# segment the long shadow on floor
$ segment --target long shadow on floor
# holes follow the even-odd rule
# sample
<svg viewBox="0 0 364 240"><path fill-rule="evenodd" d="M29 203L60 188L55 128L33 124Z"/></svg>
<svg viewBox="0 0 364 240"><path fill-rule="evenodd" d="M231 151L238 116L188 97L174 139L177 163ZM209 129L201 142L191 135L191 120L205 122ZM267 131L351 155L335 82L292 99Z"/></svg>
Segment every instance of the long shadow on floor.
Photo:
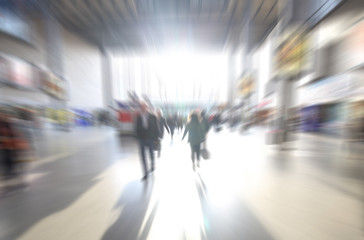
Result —
<svg viewBox="0 0 364 240"><path fill-rule="evenodd" d="M116 160L111 160L118 156L118 148L113 145L117 141L111 139L113 142L107 141L83 149L76 154L69 157L45 164L32 171L32 173L46 173L41 178L31 183L26 191L17 192L17 194L0 199L0 220L4 225L8 227L6 232L0 232L0 239L16 239L43 219L68 207L93 186L97 183L96 177L108 168Z"/></svg>
<svg viewBox="0 0 364 240"><path fill-rule="evenodd" d="M222 211L213 206L209 200L209 195L207 186L199 173L196 173L195 183L198 192L204 219L204 229L201 229L201 239L207 240L216 239L227 239L231 240L238 239L244 239L267 240L274 239L267 231L254 215L240 199L234 199L233 204L235 205Z"/></svg>
<svg viewBox="0 0 364 240"><path fill-rule="evenodd" d="M136 181L131 182L125 186L120 198L114 208L122 208L121 214L112 226L107 230L102 238L104 240L117 240L121 239L126 240L147 239L150 230L156 213L158 208L158 202L154 203L149 215L147 216L149 206L151 203L151 198L153 191L154 181L153 176L144 182Z"/></svg>

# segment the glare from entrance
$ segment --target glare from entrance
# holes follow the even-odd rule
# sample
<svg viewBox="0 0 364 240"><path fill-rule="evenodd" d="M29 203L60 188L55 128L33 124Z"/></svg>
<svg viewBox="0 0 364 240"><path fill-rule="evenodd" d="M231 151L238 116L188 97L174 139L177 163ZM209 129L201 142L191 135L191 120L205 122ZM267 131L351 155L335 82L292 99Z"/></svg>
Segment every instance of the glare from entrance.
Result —
<svg viewBox="0 0 364 240"><path fill-rule="evenodd" d="M158 55L138 56L118 56L112 58L112 75L114 94L116 100L126 100L128 97L128 91L134 91L139 95L147 94L152 101L175 102L183 102L185 103L197 101L202 103L213 102L226 102L227 98L228 58L225 54L199 54L188 52L174 51Z"/></svg>

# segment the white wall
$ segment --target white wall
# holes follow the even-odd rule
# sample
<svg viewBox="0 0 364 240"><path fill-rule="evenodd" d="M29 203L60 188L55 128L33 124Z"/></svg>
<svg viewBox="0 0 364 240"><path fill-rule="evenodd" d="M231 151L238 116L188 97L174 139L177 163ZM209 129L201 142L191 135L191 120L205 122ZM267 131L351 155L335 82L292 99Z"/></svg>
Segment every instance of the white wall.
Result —
<svg viewBox="0 0 364 240"><path fill-rule="evenodd" d="M333 56L331 56L335 71L335 73L341 73L359 64L364 63L364 48L359 52L358 45L354 50L351 48L353 44L352 41L353 36L349 36L355 31L359 30L352 27L359 21L363 22L364 14L364 0L352 0L346 2L335 12L328 18L323 21L314 31L317 41L317 47L321 47L331 43L331 42L335 42L336 48ZM356 36L360 36L358 32ZM360 46L363 46L362 42Z"/></svg>
<svg viewBox="0 0 364 240"><path fill-rule="evenodd" d="M69 82L70 88L70 100L66 103L70 107L88 109L103 107L102 65L101 53L97 46L91 44L66 30L60 26L62 34L62 52L60 57L63 57L63 65L64 70L63 75ZM45 25L44 19L33 19L30 22L30 30L32 41L32 46L20 41L18 41L4 35L0 34L0 53L11 55L27 61L37 66L47 68L48 60ZM31 92L15 89L1 85L0 88L0 103L12 103L42 105L48 105L52 103L50 97L41 92Z"/></svg>
<svg viewBox="0 0 364 240"><path fill-rule="evenodd" d="M63 47L64 53L63 57L64 61L64 75L70 84L70 100L67 105L72 108L94 109L95 108L103 107L103 97L102 74L102 56L100 51L97 46L91 44L69 32L66 30L62 30L63 40Z"/></svg>

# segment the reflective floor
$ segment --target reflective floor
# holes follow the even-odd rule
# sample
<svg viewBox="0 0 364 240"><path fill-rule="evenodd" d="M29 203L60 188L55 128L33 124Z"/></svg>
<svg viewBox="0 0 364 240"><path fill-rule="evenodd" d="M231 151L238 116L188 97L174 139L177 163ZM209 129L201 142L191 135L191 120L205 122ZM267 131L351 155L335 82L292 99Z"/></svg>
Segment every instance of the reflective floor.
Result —
<svg viewBox="0 0 364 240"><path fill-rule="evenodd" d="M40 160L24 167L25 175L19 180L1 182L0 217L0 239L126 239L264 239L341 239L364 239L364 163L363 144L345 144L338 139L304 134L295 135L296 141L286 144L282 151L265 145L264 130L258 129L242 135L225 131L218 134L211 132L208 138L208 147L211 153L211 160L201 160L201 167L194 171L190 159L190 149L186 141L181 142L182 133L178 133L172 143L168 134L164 139L161 158L157 159L156 172L146 181L141 181L142 171L138 153L138 147L134 139L126 137L120 138L111 129L84 129L66 133L46 133L38 144Z"/></svg>

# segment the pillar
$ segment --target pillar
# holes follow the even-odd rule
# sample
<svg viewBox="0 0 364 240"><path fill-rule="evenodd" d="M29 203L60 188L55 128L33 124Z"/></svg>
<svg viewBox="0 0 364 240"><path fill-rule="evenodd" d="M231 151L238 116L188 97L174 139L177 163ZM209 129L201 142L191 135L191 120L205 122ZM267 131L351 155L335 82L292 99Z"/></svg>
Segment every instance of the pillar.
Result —
<svg viewBox="0 0 364 240"><path fill-rule="evenodd" d="M64 67L63 60L64 62L63 53L63 47L61 27L59 23L51 16L47 14L44 14L44 27L46 58L46 64L48 69L55 74L59 76L64 76ZM50 96L50 105L56 108L66 108L66 101L56 99Z"/></svg>
<svg viewBox="0 0 364 240"><path fill-rule="evenodd" d="M103 100L103 104L104 108L114 108L114 96L112 80L111 67L111 59L108 53L105 49L101 49L102 56L101 60L102 68L102 72Z"/></svg>

